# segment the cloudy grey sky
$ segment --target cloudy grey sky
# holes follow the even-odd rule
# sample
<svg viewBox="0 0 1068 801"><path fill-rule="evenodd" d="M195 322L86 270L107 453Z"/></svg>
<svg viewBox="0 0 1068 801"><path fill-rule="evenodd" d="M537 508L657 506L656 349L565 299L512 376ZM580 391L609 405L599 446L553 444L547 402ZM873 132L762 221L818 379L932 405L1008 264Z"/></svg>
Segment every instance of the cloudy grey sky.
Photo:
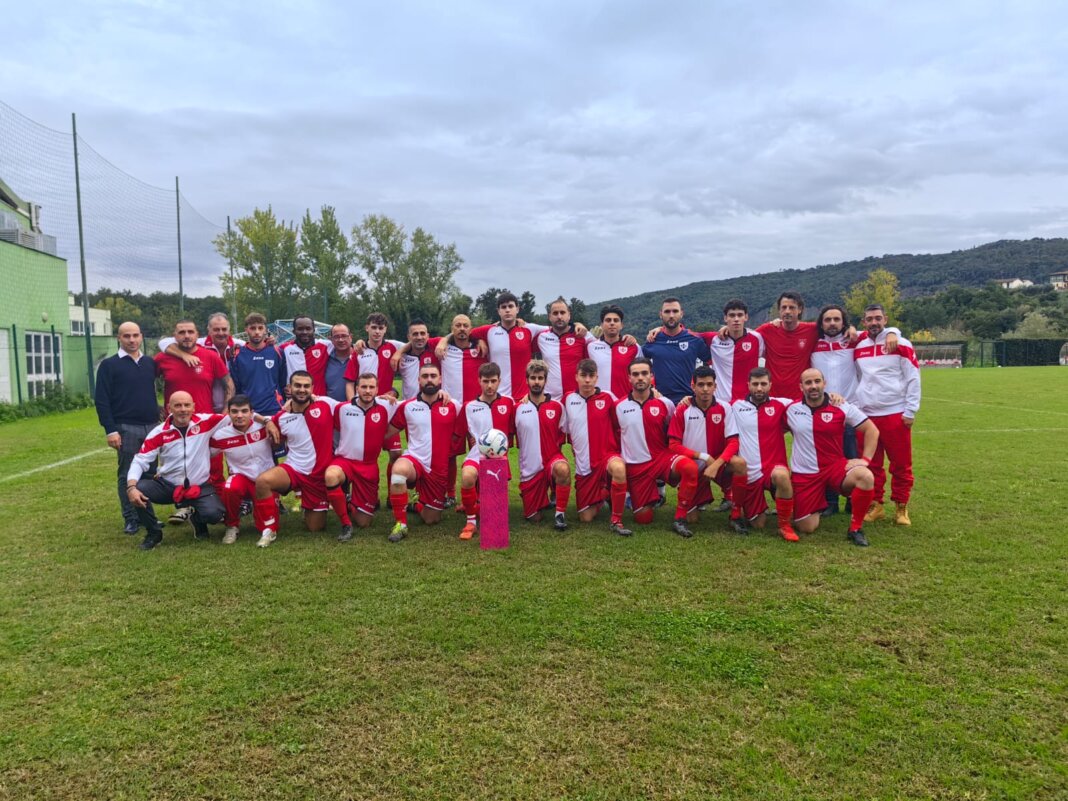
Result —
<svg viewBox="0 0 1068 801"><path fill-rule="evenodd" d="M534 291L543 303L560 292L593 300L697 280L812 265L893 252L935 252L974 246L997 238L1068 235L1068 80L1068 6L1062 3L898 2L547 2L359 3L325 2L208 3L201 0L79 3L56 0L27 13L7 13L0 99L40 123L63 130L76 110L81 134L107 159L150 184L169 187L180 174L183 194L208 218L219 223L270 203L286 219L330 203L348 225L376 211L455 243L466 261L459 284L472 295L493 284Z"/></svg>

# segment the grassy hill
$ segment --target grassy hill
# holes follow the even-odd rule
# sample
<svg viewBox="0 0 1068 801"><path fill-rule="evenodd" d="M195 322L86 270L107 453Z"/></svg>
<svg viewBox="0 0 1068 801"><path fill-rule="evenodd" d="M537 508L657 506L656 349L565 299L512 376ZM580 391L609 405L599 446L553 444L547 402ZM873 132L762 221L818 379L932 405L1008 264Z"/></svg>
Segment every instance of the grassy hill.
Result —
<svg viewBox="0 0 1068 801"><path fill-rule="evenodd" d="M780 293L788 288L801 292L812 315L824 303L840 301L843 291L879 266L897 274L903 294L908 297L932 294L951 285L980 286L995 278L1016 277L1044 284L1050 273L1068 268L1068 238L1040 239L1022 240L1004 240L950 253L921 255L905 254L887 255L804 269L792 269L720 280L709 280L589 304L590 318L604 303L618 303L627 311L627 329L640 331L656 323L661 299L674 294L683 300L687 320L693 327L708 326L721 321L723 304L732 297L741 297L749 304L754 322L761 322Z"/></svg>

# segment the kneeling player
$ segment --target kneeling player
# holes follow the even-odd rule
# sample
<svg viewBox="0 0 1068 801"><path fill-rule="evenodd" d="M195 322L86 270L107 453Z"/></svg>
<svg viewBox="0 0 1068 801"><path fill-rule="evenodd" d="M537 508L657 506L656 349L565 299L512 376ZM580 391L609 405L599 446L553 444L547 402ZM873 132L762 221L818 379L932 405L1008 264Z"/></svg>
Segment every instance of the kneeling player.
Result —
<svg viewBox="0 0 1068 801"><path fill-rule="evenodd" d="M848 539L859 547L868 545L862 526L865 514L873 497L874 477L868 465L878 443L879 431L863 412L848 402L832 406L825 390L824 377L819 369L809 368L800 375L803 400L792 403L786 411L786 421L793 434L791 461L795 499L795 520L798 531L809 534L819 527L827 488L851 496L852 508ZM846 425L853 426L863 441L862 457L846 460L843 449L843 437Z"/></svg>
<svg viewBox="0 0 1068 801"><path fill-rule="evenodd" d="M374 372L363 372L356 379L354 396L350 402L337 406L334 412L334 424L339 433L336 455L325 471L325 484L330 505L339 518L342 526L338 540L345 543L351 539L353 521L359 528L366 528L371 524L378 499L380 479L379 456L384 446L393 406L386 400L377 398L378 378Z"/></svg>
<svg viewBox="0 0 1068 801"><path fill-rule="evenodd" d="M212 455L222 454L225 458L229 474L222 487L221 496L225 509L225 520L226 529L222 540L223 544L232 544L236 541L239 531L242 504L255 499L255 484L258 476L274 467L272 441L264 424L255 420L250 398L239 393L228 400L227 405L229 420L215 431L211 440ZM254 508L254 524L259 532L266 526L263 516L264 506Z"/></svg>
<svg viewBox="0 0 1068 801"><path fill-rule="evenodd" d="M420 392L417 396L399 403L386 436L392 436L403 430L407 432L407 449L395 463L390 479L389 498L395 524L388 538L390 542L400 542L408 533L408 488L415 488L419 497L414 509L426 524L439 523L446 502L448 463L451 457L459 412L458 402L451 400L446 402L441 399L441 370L436 364L424 364L419 371Z"/></svg>
<svg viewBox="0 0 1068 801"><path fill-rule="evenodd" d="M678 455L696 460L699 471L695 490L688 504L687 522L694 523L698 520L700 507L713 502L711 482L716 482L726 494L735 476L745 477L747 470L746 462L738 454L738 435L729 405L724 406L716 400L716 377L712 367L700 366L695 369L693 381L694 397L692 403L680 403L669 425L668 434L671 451ZM683 486L680 482L679 492L680 506L683 505Z"/></svg>
<svg viewBox="0 0 1068 801"><path fill-rule="evenodd" d="M290 376L290 399L285 408L271 418L285 439L288 450L285 462L262 473L256 480L256 500L254 505L262 516L263 528L257 546L266 548L276 539L278 530L278 511L274 504L273 493L286 494L291 491L299 491L305 524L308 530L314 532L324 530L326 523L326 512L330 508L325 483L325 471L333 456L334 410L340 403L327 396L313 398L313 377L306 370L296 370Z"/></svg>
<svg viewBox="0 0 1068 801"><path fill-rule="evenodd" d="M798 537L791 524L794 510L793 491L786 454L783 417L790 399L770 397L770 374L766 368L758 367L750 371L748 396L732 403L732 418L739 435L739 452L747 466L747 476L735 475L732 481L732 495L734 506L731 522L732 527L740 533L746 533L751 525L761 529L765 525L767 507L765 492L774 492L779 533L788 542L798 542Z"/></svg>
<svg viewBox="0 0 1068 801"><path fill-rule="evenodd" d="M527 392L525 400L515 408L515 428L519 454L520 490L526 519L541 522L543 510L551 506L548 496L551 479L555 489L555 506L554 527L561 532L567 529L565 514L571 489L569 464L561 452L564 436L564 406L557 400L552 399L544 392L549 366L542 360L531 360L526 367Z"/></svg>

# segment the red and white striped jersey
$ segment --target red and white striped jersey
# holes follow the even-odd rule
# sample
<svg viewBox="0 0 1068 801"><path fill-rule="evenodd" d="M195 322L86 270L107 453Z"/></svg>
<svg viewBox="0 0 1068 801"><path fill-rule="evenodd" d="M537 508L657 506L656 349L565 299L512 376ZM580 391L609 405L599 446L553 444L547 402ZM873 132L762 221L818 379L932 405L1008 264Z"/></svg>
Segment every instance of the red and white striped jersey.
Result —
<svg viewBox="0 0 1068 801"><path fill-rule="evenodd" d="M424 365L434 365L440 368L440 364L432 348L428 347L420 354L416 355L409 352L402 357L398 368L402 381L402 399L413 398L420 393L419 380L419 372Z"/></svg>
<svg viewBox="0 0 1068 801"><path fill-rule="evenodd" d="M668 430L669 442L678 442L684 447L697 453L708 453L715 459L723 453L729 438L738 436L730 405L725 405L715 402L706 410L701 410L695 402L685 407L678 407L672 417Z"/></svg>
<svg viewBox="0 0 1068 801"><path fill-rule="evenodd" d="M548 365L548 372L545 393L553 397L562 397L577 390L576 374L578 362L587 357L587 348L586 339L570 331L558 337L550 328L541 332L535 339L535 348L541 355Z"/></svg>
<svg viewBox="0 0 1068 801"><path fill-rule="evenodd" d="M500 430L511 439L515 431L514 418L515 404L511 398L498 393L497 398L489 404L478 397L465 403L457 420L457 437L466 437L470 451L466 459L478 462L481 457L477 444L477 438L491 429Z"/></svg>
<svg viewBox="0 0 1068 801"><path fill-rule="evenodd" d="M324 396L316 399L301 412L280 411L272 417L286 441L287 449L286 463L300 475L314 475L323 473L333 457L334 409L341 403L331 398Z"/></svg>
<svg viewBox="0 0 1068 801"><path fill-rule="evenodd" d="M426 469L444 476L453 450L453 444L460 407L459 402L453 397L447 405L439 399L428 405L420 396L400 402L391 421L392 426L407 433L407 448L404 453L417 459Z"/></svg>
<svg viewBox="0 0 1068 801"><path fill-rule="evenodd" d="M548 329L547 325L527 324L521 327L517 325L507 330L499 323L475 328L469 333L472 341L486 340L487 344L489 361L497 364L501 370L499 393L511 397L526 394L525 368L533 356L533 338Z"/></svg>
<svg viewBox="0 0 1068 801"><path fill-rule="evenodd" d="M230 418L226 415L194 413L184 431L173 426L171 417L153 429L145 439L139 453L134 457L127 475L127 480L139 480L154 460L159 459L157 474L160 478L180 486L188 479L190 485L202 485L208 481L210 470L210 440L216 429Z"/></svg>
<svg viewBox="0 0 1068 801"><path fill-rule="evenodd" d="M914 418L920 407L920 372L912 343L903 337L899 337L899 344L894 354L886 353L883 346L889 331L884 329L877 337L874 343L869 340L858 342L854 355L858 379L855 402L867 415L878 416L901 413L904 417Z"/></svg>
<svg viewBox="0 0 1068 801"><path fill-rule="evenodd" d="M359 375L365 373L374 373L378 380L378 394L385 394L393 389L395 373L391 365L391 360L399 348L403 347L404 343L394 340L386 339L377 350L366 344L364 350L349 361L344 376L346 381L351 381L355 383Z"/></svg>
<svg viewBox="0 0 1068 801"><path fill-rule="evenodd" d="M620 433L621 451L624 462L628 464L643 464L658 456L668 449L667 431L676 405L666 397L651 397L642 404L628 396L617 401L614 409Z"/></svg>
<svg viewBox="0 0 1068 801"><path fill-rule="evenodd" d="M847 402L840 406L831 405L825 394L823 403L814 409L803 401L794 402L787 408L785 420L793 436L793 441L790 459L790 468L792 473L809 474L817 473L844 458L843 443L844 432L847 424L854 427L861 425L868 417L853 404Z"/></svg>
<svg viewBox="0 0 1068 801"><path fill-rule="evenodd" d="M731 405L733 421L739 436L739 454L747 463L749 484L759 479L777 465L788 466L784 436L785 428L784 417L786 408L793 402L790 398L771 397L758 407L748 398L738 400Z"/></svg>
<svg viewBox="0 0 1068 801"><path fill-rule="evenodd" d="M624 397L629 394L631 388L628 370L630 363L644 354L638 345L627 346L620 341L610 344L589 334L586 338L588 357L594 360L598 369L598 382L606 386L617 397Z"/></svg>
<svg viewBox="0 0 1068 801"><path fill-rule="evenodd" d="M467 348L461 348L455 345L449 345L440 365L442 376L443 387L452 400L458 401L461 405L469 400L477 397L482 393L477 369L488 360L479 355L478 348L473 345ZM428 349L434 350L442 338L436 337L428 340Z"/></svg>
<svg viewBox="0 0 1068 801"><path fill-rule="evenodd" d="M614 413L615 397L610 393L598 389L596 393L587 399L577 392L570 393L564 400L565 418L565 431L572 445L577 475L587 475L592 472L593 467L602 464L611 456L619 454L618 424Z"/></svg>
<svg viewBox="0 0 1068 801"><path fill-rule="evenodd" d="M377 463L390 423L391 416L396 407L385 400L376 399L372 406L365 410L354 397L354 402L339 404L334 410L334 425L340 435L335 450L337 455L353 461L365 463Z"/></svg>
<svg viewBox="0 0 1068 801"><path fill-rule="evenodd" d="M717 332L698 334L709 346L711 357L710 363L716 374L716 385L715 398L721 404L728 405L735 401L746 397L748 393L748 379L750 371L759 366L759 360L763 358L765 349L763 336L754 330L746 328L742 336L736 340L729 337L720 337Z"/></svg>
<svg viewBox="0 0 1068 801"><path fill-rule="evenodd" d="M211 454L224 453L229 475L237 474L254 481L260 474L274 467L273 446L265 427L261 424L253 421L244 433L235 428L230 421L216 429L210 440Z"/></svg>
<svg viewBox="0 0 1068 801"><path fill-rule="evenodd" d="M294 371L305 370L311 374L313 379L313 394L318 395L327 395L326 374L326 368L330 355L333 351L333 344L326 340L316 339L306 350L300 347L296 340L292 340L277 348L285 361L286 367L286 379L288 383Z"/></svg>
<svg viewBox="0 0 1068 801"><path fill-rule="evenodd" d="M549 459L561 453L564 437L564 408L561 402L547 398L540 405L529 401L518 404L515 409L515 432L519 455L520 478L524 481L534 476L545 467Z"/></svg>

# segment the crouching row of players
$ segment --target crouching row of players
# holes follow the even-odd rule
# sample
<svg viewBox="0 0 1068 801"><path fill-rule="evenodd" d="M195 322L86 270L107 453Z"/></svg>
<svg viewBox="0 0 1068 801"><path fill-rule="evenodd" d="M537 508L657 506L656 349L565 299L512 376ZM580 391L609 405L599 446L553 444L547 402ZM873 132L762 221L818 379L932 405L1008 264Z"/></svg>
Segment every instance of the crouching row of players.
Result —
<svg viewBox="0 0 1068 801"><path fill-rule="evenodd" d="M803 402L771 397L768 373L760 367L751 373L748 397L726 407L715 400L715 372L704 366L694 371L693 398L676 405L653 390L650 361L640 357L629 366L630 394L618 399L597 386L597 363L586 359L577 364L577 390L559 401L544 394L548 366L536 360L527 365L527 394L518 404L497 392L501 370L492 362L479 368L481 395L463 406L443 394L439 367L429 364L419 370L419 395L399 403L390 395L380 396L375 374L359 375L354 399L346 404L312 394L312 375L300 370L292 374L287 407L269 419L253 413L245 396L231 398L227 414L195 414L189 394L176 391L169 400L167 420L148 435L128 474L128 494L147 533L141 547L150 550L162 540L162 529L151 504L190 506L195 537L207 537L207 524L225 521L224 544L237 540L242 504L250 502L261 548L272 544L279 529L279 494L299 492L306 526L311 532L325 529L329 509L341 520L341 542L352 538L353 526L368 527L379 504L381 450L404 430L408 448L387 470L389 505L395 521L388 539L397 543L407 535L410 512L429 524L439 523L448 504L449 464L467 450L460 475L462 510L467 517L459 538L468 540L478 532L478 439L494 428L515 439L519 453L520 489L525 517L538 522L552 508L555 529L565 530L572 480L561 446L569 439L574 453L576 505L581 522L592 522L605 507L610 511L610 530L621 537L633 534L622 520L628 494L636 524L651 523L665 483L679 488L671 529L688 538L702 508L713 502L712 481L732 503L731 526L740 533L765 525L767 491L774 492L780 534L790 542L818 527L826 487L852 496L854 513L848 536L856 544L867 545L860 525L871 500L873 478L866 466L878 439L877 429L852 405L826 396L821 372L812 368L802 375ZM866 458L846 460L841 447L846 424L854 426ZM230 476L218 487L209 482L210 456L225 454ZM273 446L283 440L288 448L285 463L275 464ZM792 431L795 446L788 466L783 434Z"/></svg>

